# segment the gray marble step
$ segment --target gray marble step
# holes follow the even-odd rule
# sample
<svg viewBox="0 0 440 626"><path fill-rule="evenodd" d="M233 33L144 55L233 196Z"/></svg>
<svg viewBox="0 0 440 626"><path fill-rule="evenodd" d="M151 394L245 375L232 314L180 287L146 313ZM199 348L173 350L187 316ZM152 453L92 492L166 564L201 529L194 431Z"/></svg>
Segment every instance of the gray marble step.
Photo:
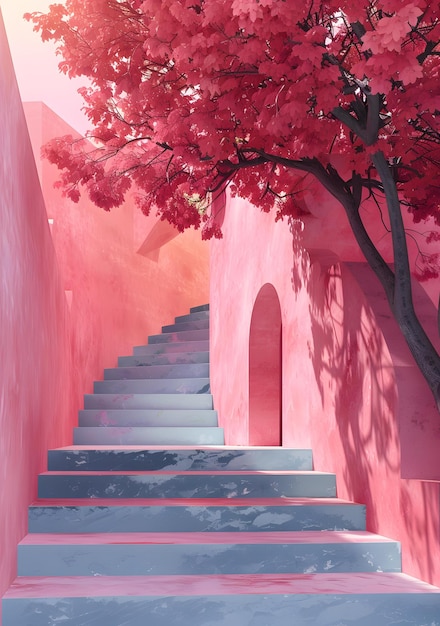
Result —
<svg viewBox="0 0 440 626"><path fill-rule="evenodd" d="M102 393L84 394L84 409L91 409L189 409L200 410L213 408L213 399L211 394L207 393L194 393L190 394L178 393L144 393L124 393L120 394Z"/></svg>
<svg viewBox="0 0 440 626"><path fill-rule="evenodd" d="M150 335L148 338L148 344L167 343L183 342L190 341L194 341L209 340L209 329L204 329L200 330L189 330L177 332L164 333L156 335Z"/></svg>
<svg viewBox="0 0 440 626"><path fill-rule="evenodd" d="M159 365L171 365L197 363L209 363L209 351L204 352L171 352L167 354L160 354L133 356L122 356L118 358L118 367L146 366Z"/></svg>
<svg viewBox="0 0 440 626"><path fill-rule="evenodd" d="M133 355L136 356L151 355L155 354L160 355L164 355L169 353L182 352L209 352L209 340L199 340L197 341L178 341L170 343L156 343L140 346L135 346L133 349Z"/></svg>
<svg viewBox="0 0 440 626"><path fill-rule="evenodd" d="M402 574L386 573L354 573L335 575L321 573L314 576L292 574L251 576L247 575L199 577L195 576L145 577L94 577L93 592L90 587L90 577L60 577L56 579L41 577L25 577L15 581L3 600L3 626L53 626L60 623L69 626L146 626L271 626L392 626L440 626L440 593L428 585L416 584Z"/></svg>
<svg viewBox="0 0 440 626"><path fill-rule="evenodd" d="M204 319L200 320L192 320L181 322L177 322L173 324L169 325L162 326L162 333L171 333L184 331L191 330L196 330L209 329L209 319Z"/></svg>
<svg viewBox="0 0 440 626"><path fill-rule="evenodd" d="M105 427L100 426L96 427L80 427L74 428L73 441L75 445L191 445L222 445L224 441L224 433L222 428L214 427L193 426L181 427L146 427L128 426L124 427L112 426Z"/></svg>
<svg viewBox="0 0 440 626"><path fill-rule="evenodd" d="M331 498L336 496L336 480L333 474L314 472L267 472L263 473L249 472L218 472L214 473L192 472L175 473L165 472L81 472L45 472L38 476L38 497L43 498L164 498L172 499L183 498L247 498L254 499L258 498L295 497Z"/></svg>
<svg viewBox="0 0 440 626"><path fill-rule="evenodd" d="M209 310L209 304L203 304L205 305L201 305L193 307L190 308L190 312L191 314L193 313L204 312L208 312Z"/></svg>
<svg viewBox="0 0 440 626"><path fill-rule="evenodd" d="M288 499L277 498L261 500L244 499L202 500L193 499L168 501L148 500L64 500L43 500L29 506L29 533L72 533L127 532L253 532L281 531L365 530L365 506L333 498L327 499L322 498Z"/></svg>
<svg viewBox="0 0 440 626"><path fill-rule="evenodd" d="M174 447L164 448L155 447L147 449L127 447L86 449L76 448L63 448L48 451L48 470L53 471L109 471L113 470L140 471L168 470L185 471L236 471L253 470L257 471L276 470L313 470L312 451L308 450L268 447L252 448L223 446L219 448L189 448L179 449Z"/></svg>
<svg viewBox="0 0 440 626"><path fill-rule="evenodd" d="M340 573L349 572L399 572L401 565L400 547L398 543L367 532L350 532L340 533L336 531L308 532L239 533L196 533L194 537L189 533L111 533L74 535L52 534L32 534L25 537L18 546L18 575L23 576L82 576L185 575L293 573L306 574L322 572Z"/></svg>
<svg viewBox="0 0 440 626"><path fill-rule="evenodd" d="M101 394L145 394L149 393L156 394L166 393L185 394L201 394L210 392L210 383L209 378L181 378L179 379L157 379L151 380L147 379L133 380L118 380L96 381L94 384L94 393Z"/></svg>
<svg viewBox="0 0 440 626"><path fill-rule="evenodd" d="M104 370L104 380L135 379L161 379L194 378L209 378L209 363L197 363L195 364L151 365L126 367L110 368Z"/></svg>
<svg viewBox="0 0 440 626"><path fill-rule="evenodd" d="M146 427L153 426L181 427L188 426L218 426L218 416L216 411L212 410L180 409L109 409L103 410L97 409L79 410L79 427L99 426L103 427L116 426L142 426Z"/></svg>
<svg viewBox="0 0 440 626"><path fill-rule="evenodd" d="M354 573L335 575L321 573L314 576L292 574L251 576L247 575L199 577L195 576L145 577L94 577L93 591L90 587L90 577L60 577L56 579L41 577L26 577L15 581L3 600L3 626L53 626L60 623L69 626L146 626L284 626L440 626L440 595L437 589L416 582L402 574L386 573Z"/></svg>
<svg viewBox="0 0 440 626"><path fill-rule="evenodd" d="M209 311L198 311L200 312L196 312L188 314L177 316L175 318L175 323L179 323L189 321L196 320L209 319Z"/></svg>

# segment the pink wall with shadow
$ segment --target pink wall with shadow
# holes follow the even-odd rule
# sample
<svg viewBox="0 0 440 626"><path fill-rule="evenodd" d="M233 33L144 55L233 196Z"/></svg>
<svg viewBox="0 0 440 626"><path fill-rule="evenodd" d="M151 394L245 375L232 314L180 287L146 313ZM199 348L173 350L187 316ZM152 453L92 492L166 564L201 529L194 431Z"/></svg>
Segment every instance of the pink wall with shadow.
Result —
<svg viewBox="0 0 440 626"><path fill-rule="evenodd" d="M36 498L37 476L46 466L47 448L70 444L83 394L91 390L93 380L102 378L104 367L115 367L118 354L129 354L134 343L145 343L149 334L159 332L163 324L172 323L174 316L188 311L188 307L208 302L208 261L206 244L201 242L199 233L188 233L183 237L168 237L166 245L156 249L153 259L136 252L156 223L155 217L141 219L130 204L108 215L84 200L76 207L51 187L56 174L49 164L40 162L36 166L0 15L0 216L1 263L0 268L0 339L2 366L0 387L0 597L16 574L17 544L27 531L27 507ZM54 134L70 132L69 128L43 104L33 104L25 107L36 154L41 143Z"/></svg>
<svg viewBox="0 0 440 626"><path fill-rule="evenodd" d="M419 374L388 310L380 285L357 253L353 242L347 241L337 251L329 249L338 238L338 222L330 229L330 218L322 236L313 217L311 232L301 223L275 222L273 215L263 213L236 197L227 201L223 226L224 238L211 244L211 379L215 401L228 443L249 444L252 427L249 418L253 400L249 395L252 372L252 342L250 334L255 304L261 287L271 284L280 301L282 345L281 350L282 392L282 445L313 448L315 470L336 472L339 497L366 504L368 529L402 542L404 571L440 586L440 545L439 484L430 480L440 478L440 421L429 390ZM435 337L435 309L430 298L435 291L432 286L426 290L416 285L417 305L431 333Z"/></svg>

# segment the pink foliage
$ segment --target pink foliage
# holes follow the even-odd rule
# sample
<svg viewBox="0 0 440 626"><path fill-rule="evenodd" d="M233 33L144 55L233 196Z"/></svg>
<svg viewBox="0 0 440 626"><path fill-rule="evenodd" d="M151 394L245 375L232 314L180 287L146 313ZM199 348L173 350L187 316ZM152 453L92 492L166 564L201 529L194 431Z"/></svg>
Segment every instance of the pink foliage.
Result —
<svg viewBox="0 0 440 626"><path fill-rule="evenodd" d="M141 209L148 214L152 207L181 230L190 226L204 226L204 237L221 236L218 226L189 199L220 191L224 186L268 211L276 200L280 215L301 213L301 187L304 177L304 160L317 160L326 169L342 162L338 172L350 190L354 171L362 177L364 198L370 194L377 176L371 162L371 153L382 149L393 169L402 200L407 203L416 222L433 216L439 226L439 121L440 15L438 3L419 0L404 4L399 0L322 0L310 3L271 0L66 0L65 5L51 5L49 13L28 15L43 38L56 40L62 60L59 67L71 76L84 76L91 80L91 88L81 90L88 115L94 126L93 144L72 145L69 138L54 140L45 150L45 155L62 170L62 184L73 201L84 186L94 202L107 210L121 203L131 184L136 184ZM362 116L369 94L381 94L378 133L367 141L353 130L353 125L369 128ZM350 127L334 114L337 109L347 112L354 122ZM296 166L288 171L280 159L295 162Z"/></svg>

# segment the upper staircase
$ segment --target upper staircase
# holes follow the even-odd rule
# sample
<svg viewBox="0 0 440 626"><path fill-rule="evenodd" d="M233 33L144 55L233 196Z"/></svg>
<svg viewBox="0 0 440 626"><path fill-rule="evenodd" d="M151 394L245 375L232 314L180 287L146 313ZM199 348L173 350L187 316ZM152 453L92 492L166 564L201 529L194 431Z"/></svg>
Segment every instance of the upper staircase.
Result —
<svg viewBox="0 0 440 626"><path fill-rule="evenodd" d="M159 335L150 337L147 345L134 348L133 356L120 357L118 368L105 370L104 381L95 383L94 394L86 395L72 446L48 452L48 471L39 476L38 499L29 509L29 533L18 545L18 576L3 598L3 626L245 626L440 626L440 589L402 574L399 543L365 531L365 506L337 498L335 475L313 471L311 451L282 448L225 446L209 386L209 306L194 307L188 315L179 317Z"/></svg>

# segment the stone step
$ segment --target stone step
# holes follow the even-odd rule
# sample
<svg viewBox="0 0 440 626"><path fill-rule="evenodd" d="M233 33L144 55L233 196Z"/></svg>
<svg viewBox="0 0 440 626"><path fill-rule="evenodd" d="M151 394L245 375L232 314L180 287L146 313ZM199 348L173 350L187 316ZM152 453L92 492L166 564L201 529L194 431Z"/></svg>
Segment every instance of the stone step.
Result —
<svg viewBox="0 0 440 626"><path fill-rule="evenodd" d="M282 531L365 530L365 506L334 498L289 498L247 499L243 498L225 499L192 499L158 500L150 499L146 500L132 499L119 500L93 499L41 500L29 507L29 533L164 532L227 532Z"/></svg>
<svg viewBox="0 0 440 626"><path fill-rule="evenodd" d="M203 304L205 305L201 305L190 308L190 312L191 314L201 312L209 312L209 304Z"/></svg>
<svg viewBox="0 0 440 626"><path fill-rule="evenodd" d="M200 312L195 312L188 314L177 316L175 318L175 323L179 323L189 321L196 320L209 319L209 311L198 311Z"/></svg>
<svg viewBox="0 0 440 626"><path fill-rule="evenodd" d="M200 410L213 408L213 399L211 394L207 393L199 394L195 393L191 394L177 393L144 393L115 394L107 393L84 394L84 405L85 409L170 409L189 409Z"/></svg>
<svg viewBox="0 0 440 626"><path fill-rule="evenodd" d="M389 626L393 625L418 626L438 626L440 617L440 590L401 573L374 572L341 574L321 573L313 574L274 574L155 576L35 577L20 577L15 580L3 599L3 626L29 626L62 624L100 626L120 626L125 623L134 626L212 626L219 624L230 626L293 626L332 626L352 624L358 626Z"/></svg>
<svg viewBox="0 0 440 626"><path fill-rule="evenodd" d="M121 367L144 366L159 365L173 365L199 363L209 363L209 351L204 352L176 352L165 354L140 355L138 356L122 356L118 358L118 366Z"/></svg>
<svg viewBox="0 0 440 626"><path fill-rule="evenodd" d="M191 330L196 330L209 329L209 318L206 319L182 321L183 322L176 322L173 324L162 326L162 333L171 333L184 331Z"/></svg>
<svg viewBox="0 0 440 626"><path fill-rule="evenodd" d="M196 341L178 341L171 343L165 343L151 344L139 346L135 346L133 349L133 355L135 356L154 355L152 354L163 355L170 353L181 352L181 353L188 352L209 352L209 340Z"/></svg>
<svg viewBox="0 0 440 626"><path fill-rule="evenodd" d="M113 426L172 427L186 427L195 426L214 427L218 426L218 416L216 411L212 410L178 409L118 409L89 409L79 411L79 427L92 427L99 426L104 427Z"/></svg>
<svg viewBox="0 0 440 626"><path fill-rule="evenodd" d="M18 576L102 576L195 574L199 575L220 574L310 573L325 572L337 573L346 572L399 572L401 564L400 545L396 542L368 532L354 531L347 532L329 531L315 532L300 531L296 532L214 533L114 533L92 534L29 534L18 545Z"/></svg>
<svg viewBox="0 0 440 626"><path fill-rule="evenodd" d="M172 446L166 448L154 447L146 449L120 446L115 448L101 446L96 448L70 447L57 449L48 451L48 470L53 471L110 471L114 470L137 471L171 470L182 471L234 471L253 470L257 471L274 470L313 470L311 450L306 450L270 447L251 448L239 447L179 448Z"/></svg>
<svg viewBox="0 0 440 626"><path fill-rule="evenodd" d="M104 369L104 380L135 379L162 379L193 378L209 378L209 363L197 363L195 364L159 365L152 365L112 368Z"/></svg>
<svg viewBox="0 0 440 626"><path fill-rule="evenodd" d="M148 338L148 344L167 343L183 342L190 341L194 341L209 340L209 329L204 329L200 330L189 330L177 332L164 333L156 335L150 335Z"/></svg>
<svg viewBox="0 0 440 626"><path fill-rule="evenodd" d="M223 428L215 427L185 427L127 427L108 426L104 428L99 426L97 427L80 427L74 428L73 441L75 445L192 445L220 445L224 443L224 435Z"/></svg>
<svg viewBox="0 0 440 626"><path fill-rule="evenodd" d="M157 379L119 380L96 381L94 384L94 393L101 394L109 393L110 394L159 394L164 393L168 394L172 393L179 394L201 394L210 392L210 383L209 378L180 378L176 379Z"/></svg>
<svg viewBox="0 0 440 626"><path fill-rule="evenodd" d="M336 496L336 475L317 472L266 472L262 473L252 472L182 472L178 473L161 471L147 472L93 472L78 471L74 472L49 472L41 473L38 478L38 497L43 498L155 498L175 499L180 498L246 498L254 499L258 498L295 497L331 498Z"/></svg>

